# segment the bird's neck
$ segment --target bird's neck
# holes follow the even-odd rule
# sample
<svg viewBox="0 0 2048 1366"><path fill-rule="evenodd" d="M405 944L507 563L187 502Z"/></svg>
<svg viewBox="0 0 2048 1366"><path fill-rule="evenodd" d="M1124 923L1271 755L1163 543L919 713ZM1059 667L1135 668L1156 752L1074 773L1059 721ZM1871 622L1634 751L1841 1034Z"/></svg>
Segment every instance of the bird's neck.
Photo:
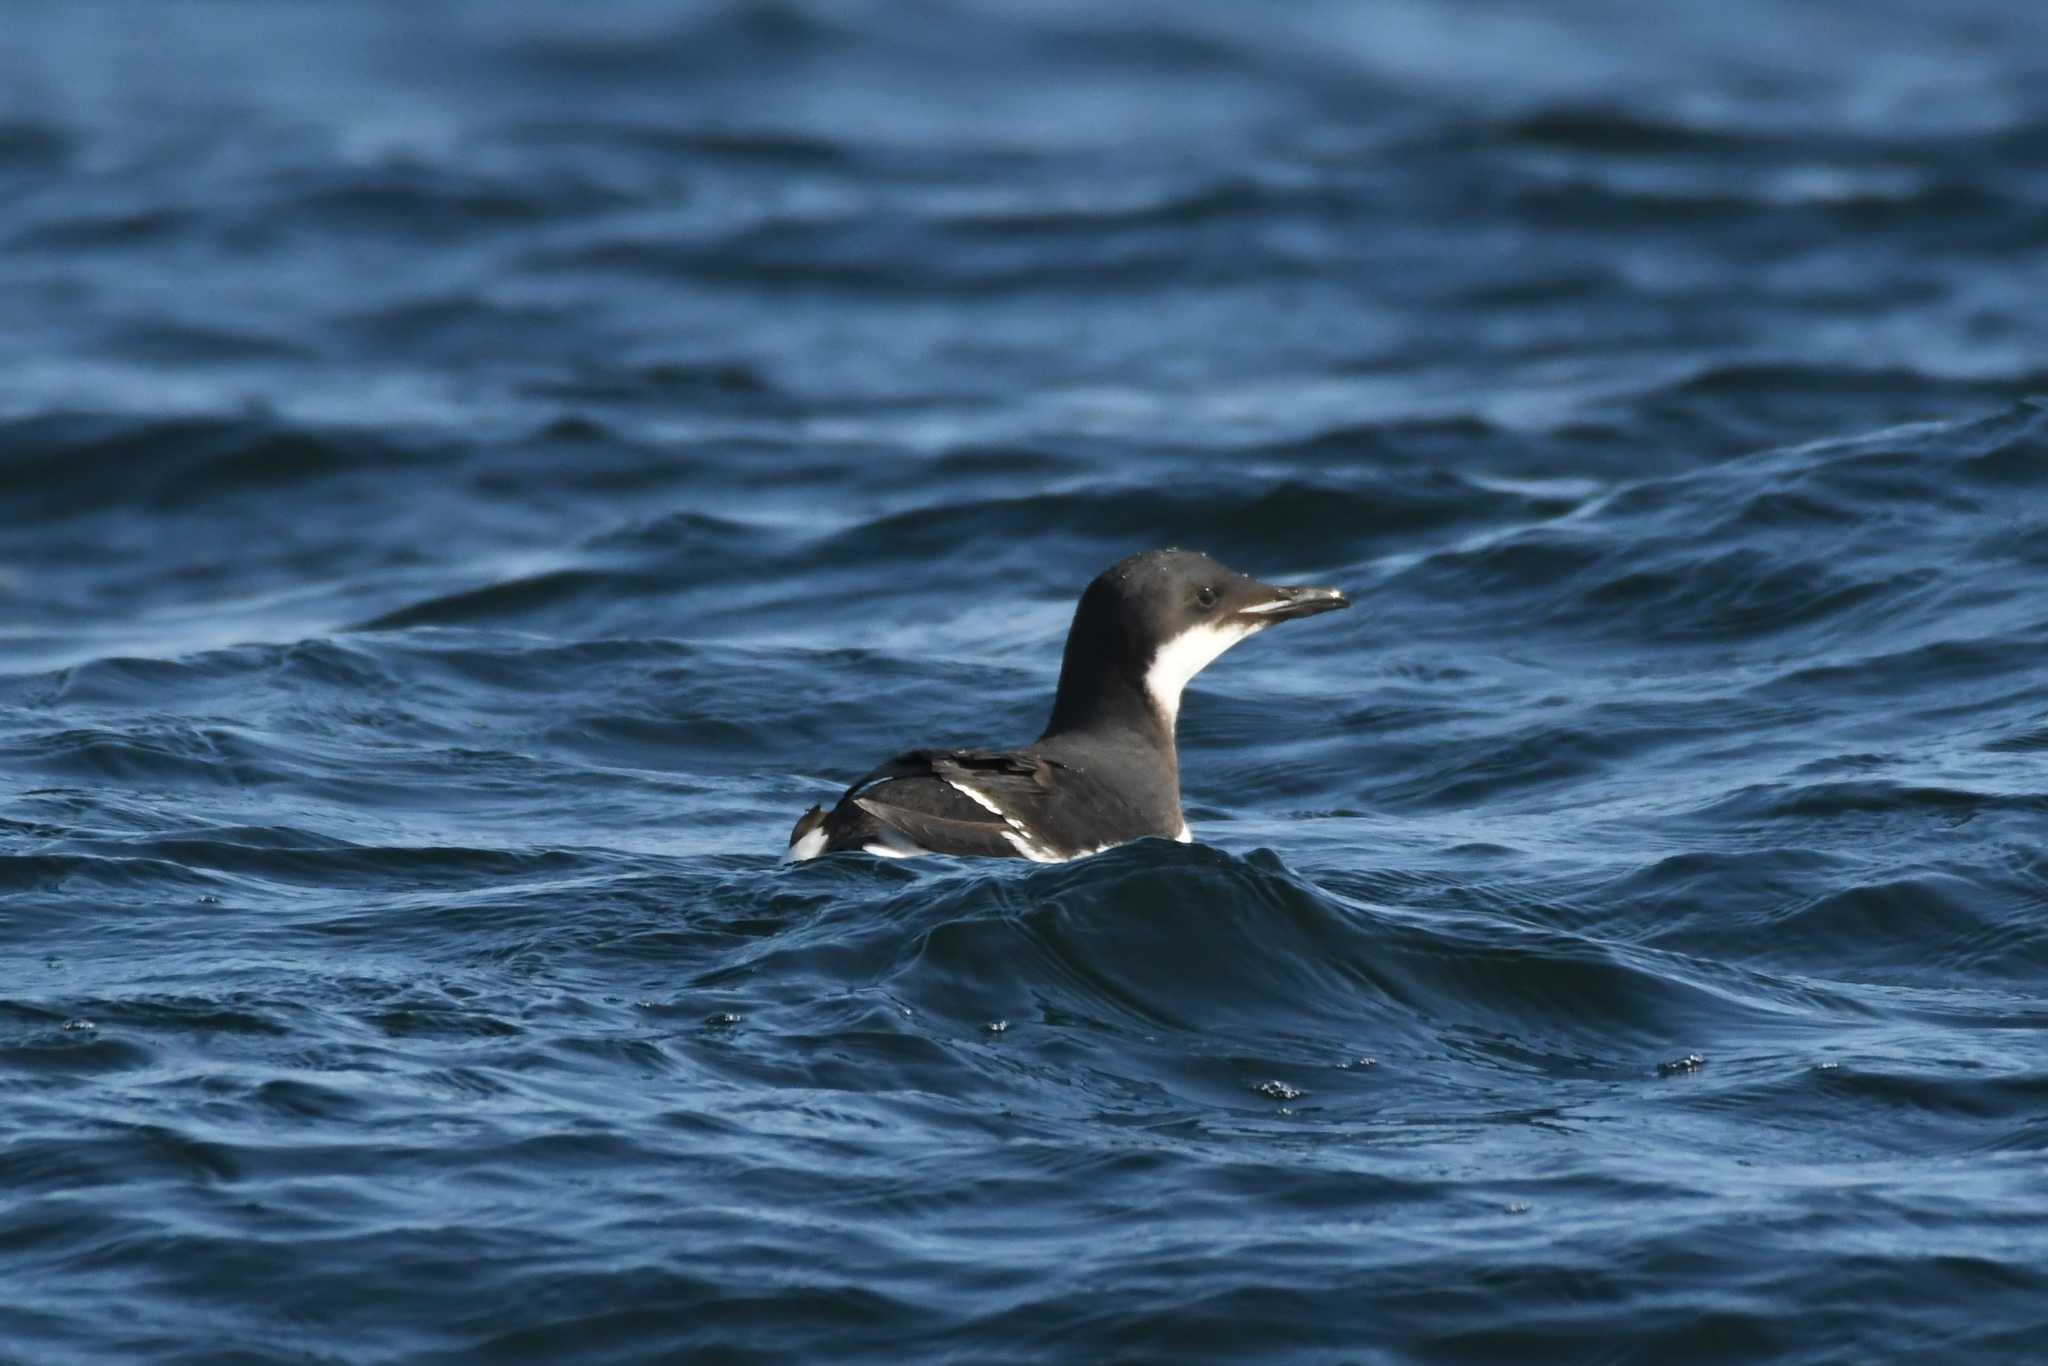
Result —
<svg viewBox="0 0 2048 1366"><path fill-rule="evenodd" d="M1048 728L1034 748L1054 759L1087 772L1089 780L1105 792L1116 794L1136 822L1123 833L1128 837L1144 834L1177 839L1187 827L1181 806L1180 777L1173 715L1163 712L1142 682L1096 677L1082 683L1070 669L1064 672Z"/></svg>
<svg viewBox="0 0 2048 1366"><path fill-rule="evenodd" d="M1044 737L1084 733L1115 734L1141 738L1171 752L1175 744L1176 708L1162 708L1143 685L1119 680L1099 680L1077 687L1064 675Z"/></svg>
<svg viewBox="0 0 2048 1366"><path fill-rule="evenodd" d="M1155 699L1148 674L1154 655L1134 643L1133 633L1092 599L1098 589L1093 584L1077 611L1065 645L1053 712L1041 740L1084 735L1097 736L1121 746L1135 744L1157 752L1177 785L1178 771L1175 738L1177 705L1164 707Z"/></svg>

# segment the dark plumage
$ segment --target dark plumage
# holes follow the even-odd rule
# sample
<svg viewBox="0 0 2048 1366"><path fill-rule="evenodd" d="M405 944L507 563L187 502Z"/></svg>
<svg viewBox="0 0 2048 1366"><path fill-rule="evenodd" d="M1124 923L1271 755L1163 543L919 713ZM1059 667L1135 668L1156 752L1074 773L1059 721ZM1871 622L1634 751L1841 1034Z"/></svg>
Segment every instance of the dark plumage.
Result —
<svg viewBox="0 0 2048 1366"><path fill-rule="evenodd" d="M1070 628L1050 723L1039 740L1015 750L914 750L896 756L855 782L830 811L815 806L798 821L789 841L792 859L849 849L898 856L920 853L1063 860L1147 836L1191 840L1181 809L1175 731L1179 699L1186 682L1233 643L1276 622L1349 606L1342 592L1326 588L1277 587L1229 570L1204 554L1160 549L1127 558L1097 577L1083 593Z"/></svg>

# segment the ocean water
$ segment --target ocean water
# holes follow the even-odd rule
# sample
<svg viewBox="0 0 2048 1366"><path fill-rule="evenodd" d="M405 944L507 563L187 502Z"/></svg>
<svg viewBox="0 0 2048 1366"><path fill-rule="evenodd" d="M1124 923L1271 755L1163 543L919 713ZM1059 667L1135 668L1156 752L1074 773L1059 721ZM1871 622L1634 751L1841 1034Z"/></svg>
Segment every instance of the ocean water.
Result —
<svg viewBox="0 0 2048 1366"><path fill-rule="evenodd" d="M0 1358L9 1362L1270 1361L2018 1361L2048 1357L2048 256L2048 12L2028 3L1220 3L14 4L0 18ZM1358 606L1261 636L1203 674L1181 712L1190 847L1150 840L1067 866L778 858L797 813L903 746L1028 740L1043 723L1072 601L1106 563L1172 543L1274 579L1344 585Z"/></svg>

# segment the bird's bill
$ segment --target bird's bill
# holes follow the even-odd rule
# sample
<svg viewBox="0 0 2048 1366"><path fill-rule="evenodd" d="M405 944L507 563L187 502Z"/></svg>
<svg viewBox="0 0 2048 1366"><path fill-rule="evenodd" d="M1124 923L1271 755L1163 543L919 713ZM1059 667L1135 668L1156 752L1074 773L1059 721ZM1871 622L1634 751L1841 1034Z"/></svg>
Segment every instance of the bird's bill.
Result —
<svg viewBox="0 0 2048 1366"><path fill-rule="evenodd" d="M1261 623L1300 618L1349 607L1351 602L1341 590L1327 587L1293 586L1277 586L1260 583L1255 585L1251 601L1238 609L1238 615L1253 623Z"/></svg>

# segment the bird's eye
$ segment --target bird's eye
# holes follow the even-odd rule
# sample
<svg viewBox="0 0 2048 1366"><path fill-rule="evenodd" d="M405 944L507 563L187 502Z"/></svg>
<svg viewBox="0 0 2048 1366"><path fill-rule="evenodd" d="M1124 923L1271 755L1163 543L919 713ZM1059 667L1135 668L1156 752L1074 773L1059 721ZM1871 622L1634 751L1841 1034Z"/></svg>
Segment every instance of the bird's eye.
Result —
<svg viewBox="0 0 2048 1366"><path fill-rule="evenodd" d="M1215 606L1219 598L1219 592L1215 587L1205 586L1198 590L1196 597L1198 604L1204 609L1209 609Z"/></svg>

